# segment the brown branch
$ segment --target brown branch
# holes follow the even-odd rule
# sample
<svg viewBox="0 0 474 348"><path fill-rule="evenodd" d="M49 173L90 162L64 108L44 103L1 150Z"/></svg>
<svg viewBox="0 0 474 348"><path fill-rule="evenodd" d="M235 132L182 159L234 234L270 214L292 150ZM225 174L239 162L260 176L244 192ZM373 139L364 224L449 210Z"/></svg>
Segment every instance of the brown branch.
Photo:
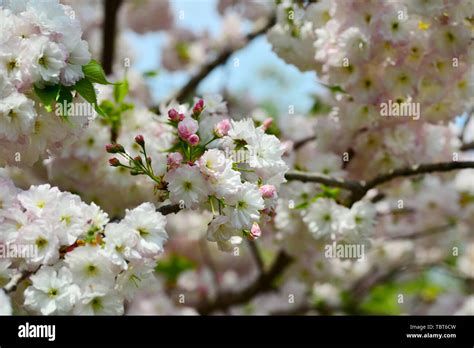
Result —
<svg viewBox="0 0 474 348"><path fill-rule="evenodd" d="M185 101L195 90L201 81L213 71L217 67L225 63L233 53L242 48L255 38L267 32L276 22L276 17L273 15L268 19L266 23L247 35L244 39L244 41L241 47L235 47L227 48L222 51L211 61L203 65L197 74L195 75L175 94L174 99L181 103Z"/></svg>
<svg viewBox="0 0 474 348"><path fill-rule="evenodd" d="M105 17L103 29L103 38L102 61L102 65L106 74L108 75L112 73L112 69L113 65L115 50L117 25L117 17L118 11L122 3L122 0L104 0L104 11Z"/></svg>
<svg viewBox="0 0 474 348"><path fill-rule="evenodd" d="M249 249L254 259L256 264L259 271L259 273L263 273L264 269L264 263L261 256L260 252L257 245L255 241L246 240L249 247Z"/></svg>
<svg viewBox="0 0 474 348"><path fill-rule="evenodd" d="M311 182L323 184L329 186L342 188L351 192L351 203L355 202L363 198L368 191L378 186L389 182L397 178L406 177L430 173L445 172L462 169L474 168L474 161L455 161L453 162L445 162L425 164L415 165L392 170L387 173L379 175L368 181L357 181L331 177L316 173L309 173L298 171L294 171L288 172L285 176L287 180L296 180L304 182Z"/></svg>
<svg viewBox="0 0 474 348"><path fill-rule="evenodd" d="M465 134L467 131L468 126L474 114L474 107L472 107L468 113L467 117L464 123L459 136L459 138L463 143L465 136Z"/></svg>
<svg viewBox="0 0 474 348"><path fill-rule="evenodd" d="M350 180L339 178L331 177L323 174L303 172L301 171L289 171L285 176L287 180L291 181L293 180L305 182L310 182L317 183L333 187L343 188L343 189L355 192L363 190L362 185L357 181Z"/></svg>
<svg viewBox="0 0 474 348"><path fill-rule="evenodd" d="M294 150L298 150L299 149L308 143L312 141L316 140L316 135L312 135L297 141L294 143L293 148Z"/></svg>
<svg viewBox="0 0 474 348"><path fill-rule="evenodd" d="M366 183L362 183L363 188L366 192L371 189L375 187L390 181L397 178L417 175L430 173L441 172L446 172L461 169L474 168L474 161L455 161L451 162L445 162L415 165L407 167L396 169L389 172L385 174L380 175L371 180Z"/></svg>
<svg viewBox="0 0 474 348"><path fill-rule="evenodd" d="M292 261L292 258L282 251L281 251L276 258L269 270L260 274L252 283L245 288L235 292L233 291L221 292L215 300L198 303L196 307L197 311L202 315L207 315L217 310L223 310L231 306L246 303L257 295L268 291L272 289L274 281L282 274Z"/></svg>
<svg viewBox="0 0 474 348"><path fill-rule="evenodd" d="M454 223L450 223L445 225L432 227L419 231L412 232L410 233L400 234L391 236L387 236L387 239L391 240L402 239L414 239L421 238L429 236L436 234L441 233L455 226L455 224Z"/></svg>
<svg viewBox="0 0 474 348"><path fill-rule="evenodd" d="M175 204L171 205L167 205L160 207L156 209L157 211L164 215L168 215L174 213L178 213L181 209L180 205L178 204Z"/></svg>
<svg viewBox="0 0 474 348"><path fill-rule="evenodd" d="M17 288L20 283L31 275L35 273L36 271L33 272L29 271L21 271L23 272L17 274L13 276L9 283L3 288L4 292L7 294L14 292Z"/></svg>
<svg viewBox="0 0 474 348"><path fill-rule="evenodd" d="M460 148L461 152L462 151L474 150L474 141L471 142L462 144L462 146Z"/></svg>

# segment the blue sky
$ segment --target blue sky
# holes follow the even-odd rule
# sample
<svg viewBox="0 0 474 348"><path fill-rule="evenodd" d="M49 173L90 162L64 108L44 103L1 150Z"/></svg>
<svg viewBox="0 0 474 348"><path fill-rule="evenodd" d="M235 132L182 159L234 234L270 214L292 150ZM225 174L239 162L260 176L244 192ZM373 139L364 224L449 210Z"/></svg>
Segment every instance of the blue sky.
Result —
<svg viewBox="0 0 474 348"><path fill-rule="evenodd" d="M265 37L259 37L245 48L235 53L229 60L227 64L216 69L202 82L198 90L199 93L210 93L217 92L224 86L234 93L246 92L258 101L270 100L282 110L286 110L289 105L295 105L296 112L305 113L312 105L311 95L321 90L316 81L316 75L312 73L301 73L294 67L285 63L275 55ZM184 19L179 19L177 14L175 18L178 26L189 28L196 32L208 31L213 36L218 35L221 25L221 18L216 9L216 0L171 0L175 14L184 13ZM135 59L134 68L143 72L159 68L160 62L160 48L166 40L164 33L149 33L144 35L128 32L127 36L134 45L135 51L139 53ZM183 72L173 73L160 70L159 76L148 80L156 103L171 95L176 90L186 83L189 75ZM239 68L233 66L234 58L239 58Z"/></svg>

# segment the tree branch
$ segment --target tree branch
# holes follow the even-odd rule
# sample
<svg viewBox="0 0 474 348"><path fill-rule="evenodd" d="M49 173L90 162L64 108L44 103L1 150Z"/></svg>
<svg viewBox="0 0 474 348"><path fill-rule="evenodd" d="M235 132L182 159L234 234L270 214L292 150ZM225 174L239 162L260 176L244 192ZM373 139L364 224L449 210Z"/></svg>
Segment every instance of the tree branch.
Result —
<svg viewBox="0 0 474 348"><path fill-rule="evenodd" d="M474 168L474 161L455 161L451 162L445 162L415 165L398 169L393 170L386 174L383 174L378 176L364 184L365 183L361 183L366 191L397 178L437 172L446 172L461 169Z"/></svg>
<svg viewBox="0 0 474 348"><path fill-rule="evenodd" d="M316 135L312 135L295 142L292 149L297 150L299 149L308 143L312 141L316 140Z"/></svg>
<svg viewBox="0 0 474 348"><path fill-rule="evenodd" d="M254 259L256 264L259 271L259 273L263 273L264 269L264 263L261 256L260 252L257 245L255 241L246 240L249 247L249 249Z"/></svg>
<svg viewBox="0 0 474 348"><path fill-rule="evenodd" d="M213 71L217 67L225 63L233 53L242 48L255 38L265 33L275 24L276 20L276 16L272 15L265 24L251 32L244 39L244 44L240 47L232 48L228 48L219 53L216 58L209 62L203 65L196 75L195 75L175 94L174 99L181 103L185 101L195 90L201 81Z"/></svg>
<svg viewBox="0 0 474 348"><path fill-rule="evenodd" d="M387 173L379 175L368 181L357 181L331 177L316 173L309 173L298 171L294 171L288 172L285 176L287 180L296 180L304 182L311 182L323 184L329 186L342 188L351 192L351 203L360 200L369 190L398 178L438 172L445 172L462 169L474 168L474 161L456 161L454 162L445 162L425 164L415 165L392 170Z"/></svg>
<svg viewBox="0 0 474 348"><path fill-rule="evenodd" d="M463 143L464 139L468 126L474 114L474 108L473 106L470 110L469 112L468 110L467 116L460 133L459 138Z"/></svg>
<svg viewBox="0 0 474 348"><path fill-rule="evenodd" d="M299 171L289 171L285 176L287 180L291 181L293 180L305 182L310 182L317 183L333 187L343 188L343 189L351 191L359 191L363 189L361 184L357 181L350 180L339 178L331 177L323 174L315 173L310 173Z"/></svg>
<svg viewBox="0 0 474 348"><path fill-rule="evenodd" d="M105 16L103 30L103 40L102 61L102 65L106 74L108 75L112 73L112 70L115 52L116 36L117 13L122 3L122 0L104 0L104 12Z"/></svg>
<svg viewBox="0 0 474 348"><path fill-rule="evenodd" d="M387 239L391 240L404 239L414 239L421 238L429 236L436 234L441 233L455 226L455 224L453 223L449 223L444 225L431 227L423 230L411 232L412 233L399 234L391 236L387 236L386 240Z"/></svg>
<svg viewBox="0 0 474 348"><path fill-rule="evenodd" d="M460 146L461 151L463 151L474 150L474 141L471 142L462 144L461 148Z"/></svg>
<svg viewBox="0 0 474 348"><path fill-rule="evenodd" d="M274 282L278 277L288 266L292 262L292 258L283 251L280 251L272 265L268 271L260 274L252 283L245 288L235 292L221 292L215 300L198 303L196 307L197 311L202 315L207 315L217 310L222 310L234 305L246 303L258 294L271 290Z"/></svg>
<svg viewBox="0 0 474 348"><path fill-rule="evenodd" d="M36 272L26 271L21 271L23 272L17 274L13 276L9 283L3 288L4 292L7 294L14 292L17 288L18 285L24 280L31 275L35 273Z"/></svg>
<svg viewBox="0 0 474 348"><path fill-rule="evenodd" d="M164 215L168 215L174 213L178 213L181 209L179 205L180 204L174 204L170 205L167 205L160 207L156 209L157 211Z"/></svg>

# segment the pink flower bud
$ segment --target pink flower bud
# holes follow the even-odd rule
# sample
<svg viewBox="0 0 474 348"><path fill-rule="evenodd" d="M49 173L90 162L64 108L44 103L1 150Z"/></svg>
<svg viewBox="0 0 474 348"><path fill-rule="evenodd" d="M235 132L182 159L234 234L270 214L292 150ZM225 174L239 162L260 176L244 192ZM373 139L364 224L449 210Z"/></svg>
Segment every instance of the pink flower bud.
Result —
<svg viewBox="0 0 474 348"><path fill-rule="evenodd" d="M261 230L259 226L256 222L254 222L251 229L249 236L250 241L251 240L255 240L258 239L261 235Z"/></svg>
<svg viewBox="0 0 474 348"><path fill-rule="evenodd" d="M215 135L219 137L222 137L227 135L231 127L231 124L229 119L223 119L223 120L216 124L215 128L214 129Z"/></svg>
<svg viewBox="0 0 474 348"><path fill-rule="evenodd" d="M138 163L143 164L143 162L141 156L136 156L134 159L134 161Z"/></svg>
<svg viewBox="0 0 474 348"><path fill-rule="evenodd" d="M286 140L288 141L284 141L281 143L284 151L284 155L288 155L293 151L294 147L294 142L290 140Z"/></svg>
<svg viewBox="0 0 474 348"><path fill-rule="evenodd" d="M187 139L188 143L192 146L194 146L198 145L200 140L198 135L197 134L194 134L190 135Z"/></svg>
<svg viewBox="0 0 474 348"><path fill-rule="evenodd" d="M199 127L198 122L195 120L191 118L187 118L178 123L178 136L184 140L187 140L189 136L190 136L196 133Z"/></svg>
<svg viewBox="0 0 474 348"><path fill-rule="evenodd" d="M259 189L261 194L263 198L275 198L276 196L276 187L273 185L262 185Z"/></svg>
<svg viewBox="0 0 474 348"><path fill-rule="evenodd" d="M109 163L112 167L116 167L120 166L121 163L120 162L117 158L113 157L115 158L110 158L108 162L109 162Z"/></svg>
<svg viewBox="0 0 474 348"><path fill-rule="evenodd" d="M141 135L137 135L135 138L135 142L141 146L144 146L145 145L145 141L143 136Z"/></svg>
<svg viewBox="0 0 474 348"><path fill-rule="evenodd" d="M194 105L193 110L193 115L196 117L200 115L204 108L204 101L201 99Z"/></svg>
<svg viewBox="0 0 474 348"><path fill-rule="evenodd" d="M167 156L167 163L170 169L171 169L179 167L183 160L183 156L178 152L172 152L174 153L169 153Z"/></svg>
<svg viewBox="0 0 474 348"><path fill-rule="evenodd" d="M262 126L263 130L265 131L273 124L273 120L272 118L268 118L264 120Z"/></svg>
<svg viewBox="0 0 474 348"><path fill-rule="evenodd" d="M115 144L110 144L106 145L106 151L109 153L113 153L111 154L117 153L121 153L125 152L125 150L123 146L119 144L113 143Z"/></svg>
<svg viewBox="0 0 474 348"><path fill-rule="evenodd" d="M176 109L173 108L168 111L168 116L171 121L173 121L177 122L181 121L185 118L184 114L178 112Z"/></svg>

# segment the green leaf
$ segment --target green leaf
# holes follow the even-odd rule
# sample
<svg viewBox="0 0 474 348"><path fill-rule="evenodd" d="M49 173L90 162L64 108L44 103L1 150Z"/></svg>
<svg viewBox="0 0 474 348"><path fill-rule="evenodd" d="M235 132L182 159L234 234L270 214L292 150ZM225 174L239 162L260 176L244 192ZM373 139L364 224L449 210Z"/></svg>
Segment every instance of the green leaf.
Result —
<svg viewBox="0 0 474 348"><path fill-rule="evenodd" d="M107 114L111 114L115 112L115 107L114 103L108 100L105 100L101 102L100 106L103 111Z"/></svg>
<svg viewBox="0 0 474 348"><path fill-rule="evenodd" d="M63 117L67 117L68 115L68 108L70 103L72 103L73 97L71 92L67 87L61 86L61 87L57 96L56 101L58 103L63 106L61 107L60 108L61 116Z"/></svg>
<svg viewBox="0 0 474 348"><path fill-rule="evenodd" d="M90 80L86 79L88 78L84 78L80 80L74 85L74 89L87 101L91 104L96 105L97 105L97 99L96 92L93 85Z"/></svg>
<svg viewBox="0 0 474 348"><path fill-rule="evenodd" d="M129 84L127 79L124 79L121 84L116 84L114 87L114 100L118 103L122 103L129 91Z"/></svg>
<svg viewBox="0 0 474 348"><path fill-rule="evenodd" d="M150 70L143 73L143 77L150 78L158 76L159 72L159 70Z"/></svg>
<svg viewBox="0 0 474 348"><path fill-rule="evenodd" d="M181 273L188 270L196 268L196 264L191 260L185 257L176 254L172 254L167 260L163 260L159 261L155 269L155 271L164 275L168 282L175 283Z"/></svg>
<svg viewBox="0 0 474 348"><path fill-rule="evenodd" d="M327 88L333 93L342 93L347 94L347 92L340 87L341 86L335 85L326 85L328 84L321 83L321 85Z"/></svg>
<svg viewBox="0 0 474 348"><path fill-rule="evenodd" d="M56 100L60 89L60 85L50 85L45 86L42 88L40 88L35 85L34 90L36 94L41 101L47 111L50 112L52 111L52 106L53 104Z"/></svg>
<svg viewBox="0 0 474 348"><path fill-rule="evenodd" d="M92 85L91 81L86 78L84 78L80 80L74 85L74 89L88 102L93 105L97 113L104 117L108 116L106 114L100 107L97 103L97 99L96 92L93 85Z"/></svg>
<svg viewBox="0 0 474 348"><path fill-rule="evenodd" d="M132 103L121 103L120 108L120 112L124 112L128 110L134 109L134 104Z"/></svg>
<svg viewBox="0 0 474 348"><path fill-rule="evenodd" d="M294 209L295 209L299 210L308 208L309 204L309 202L303 202L299 204L294 207Z"/></svg>
<svg viewBox="0 0 474 348"><path fill-rule="evenodd" d="M102 67L97 61L93 60L90 61L90 62L82 67L83 72L85 76L90 82L102 84L106 85L107 84L113 84L106 80L106 75Z"/></svg>

